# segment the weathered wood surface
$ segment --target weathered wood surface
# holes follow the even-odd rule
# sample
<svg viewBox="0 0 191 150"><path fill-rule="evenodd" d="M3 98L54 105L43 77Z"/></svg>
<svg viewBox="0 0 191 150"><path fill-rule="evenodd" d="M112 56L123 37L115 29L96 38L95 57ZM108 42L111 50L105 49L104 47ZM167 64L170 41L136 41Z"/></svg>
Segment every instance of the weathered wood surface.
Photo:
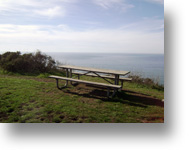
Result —
<svg viewBox="0 0 191 150"><path fill-rule="evenodd" d="M123 71L115 70L101 69L94 68L82 67L78 66L66 65L61 65L57 67L60 67L58 68L72 69L77 70L88 71L92 72L103 73L117 75L125 75L131 72L127 71Z"/></svg>
<svg viewBox="0 0 191 150"><path fill-rule="evenodd" d="M111 79L115 79L115 76L111 76L107 75L109 76L105 75L100 75L101 77ZM132 81L132 78L119 77L119 80L130 81ZM89 74L85 74L87 76L98 77L100 76L96 76L98 75L91 73L87 73ZM83 74L85 73L77 72L72 72L72 74L74 74L79 75L77 74L81 75L85 75Z"/></svg>
<svg viewBox="0 0 191 150"><path fill-rule="evenodd" d="M52 75L48 77L58 79L65 80L74 82L78 82L81 83L94 85L107 87L111 88L115 88L119 89L122 87L120 85L116 85L101 83L95 82L82 80L70 78L58 76Z"/></svg>

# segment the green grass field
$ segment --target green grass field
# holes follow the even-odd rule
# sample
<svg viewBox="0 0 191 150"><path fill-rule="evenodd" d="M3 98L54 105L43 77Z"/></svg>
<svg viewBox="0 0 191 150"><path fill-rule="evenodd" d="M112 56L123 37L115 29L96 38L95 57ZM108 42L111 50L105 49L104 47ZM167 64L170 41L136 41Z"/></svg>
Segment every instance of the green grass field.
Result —
<svg viewBox="0 0 191 150"><path fill-rule="evenodd" d="M74 87L70 85L69 87L59 91L56 87L56 83L54 79L43 78L43 76L36 77L32 76L10 75L0 75L0 122L14 123L142 123L153 122L160 123L164 122L164 103L160 100L164 99L164 91L161 91L142 86L134 83L126 82L124 84L124 90L116 95L113 99L107 99L106 94L106 90L80 84ZM87 77L82 77L88 80L97 81L100 79Z"/></svg>

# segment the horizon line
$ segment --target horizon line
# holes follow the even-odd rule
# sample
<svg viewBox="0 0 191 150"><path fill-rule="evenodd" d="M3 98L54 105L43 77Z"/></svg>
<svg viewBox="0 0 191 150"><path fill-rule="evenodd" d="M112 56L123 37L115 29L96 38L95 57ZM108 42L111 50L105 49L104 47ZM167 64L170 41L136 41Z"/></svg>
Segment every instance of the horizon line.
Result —
<svg viewBox="0 0 191 150"><path fill-rule="evenodd" d="M2 54L8 52L17 52L18 51L22 53L34 53L38 51L42 52L43 53L93 53L91 54L96 53L101 53L105 54L103 53L108 54L159 54L164 55L164 53L140 53L134 52L136 53L130 52L71 52L67 51L63 52L59 51L54 52L52 51L46 51L38 50L38 49L34 51L22 51L18 50L12 51L6 51L0 52L0 54Z"/></svg>

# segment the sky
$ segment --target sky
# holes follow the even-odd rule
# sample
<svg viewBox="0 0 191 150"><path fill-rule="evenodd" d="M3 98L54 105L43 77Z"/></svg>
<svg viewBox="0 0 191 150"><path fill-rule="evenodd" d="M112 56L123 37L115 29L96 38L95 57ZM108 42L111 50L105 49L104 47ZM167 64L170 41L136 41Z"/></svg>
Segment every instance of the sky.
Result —
<svg viewBox="0 0 191 150"><path fill-rule="evenodd" d="M122 53L143 53L164 54L164 0L0 0L0 52L11 51L22 51L29 52L39 50L43 52L75 52Z"/></svg>

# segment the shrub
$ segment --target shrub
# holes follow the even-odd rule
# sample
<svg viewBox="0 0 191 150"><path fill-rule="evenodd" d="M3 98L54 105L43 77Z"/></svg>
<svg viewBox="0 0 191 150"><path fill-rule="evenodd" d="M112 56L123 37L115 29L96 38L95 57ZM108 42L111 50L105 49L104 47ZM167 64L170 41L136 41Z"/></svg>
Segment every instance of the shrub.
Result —
<svg viewBox="0 0 191 150"><path fill-rule="evenodd" d="M43 54L39 51L37 51L37 52L33 54L31 53L23 54L23 55L19 52L7 52L1 55L0 56L0 67L5 70L9 72L11 72L23 74L33 74L48 73L56 71L56 63L54 59L50 56L45 55L47 54Z"/></svg>
<svg viewBox="0 0 191 150"><path fill-rule="evenodd" d="M132 82L136 83L140 85L150 87L154 89L163 90L164 92L164 86L159 84L159 83L154 81L153 79L147 78L143 78L138 75L131 75L128 77L132 78Z"/></svg>

